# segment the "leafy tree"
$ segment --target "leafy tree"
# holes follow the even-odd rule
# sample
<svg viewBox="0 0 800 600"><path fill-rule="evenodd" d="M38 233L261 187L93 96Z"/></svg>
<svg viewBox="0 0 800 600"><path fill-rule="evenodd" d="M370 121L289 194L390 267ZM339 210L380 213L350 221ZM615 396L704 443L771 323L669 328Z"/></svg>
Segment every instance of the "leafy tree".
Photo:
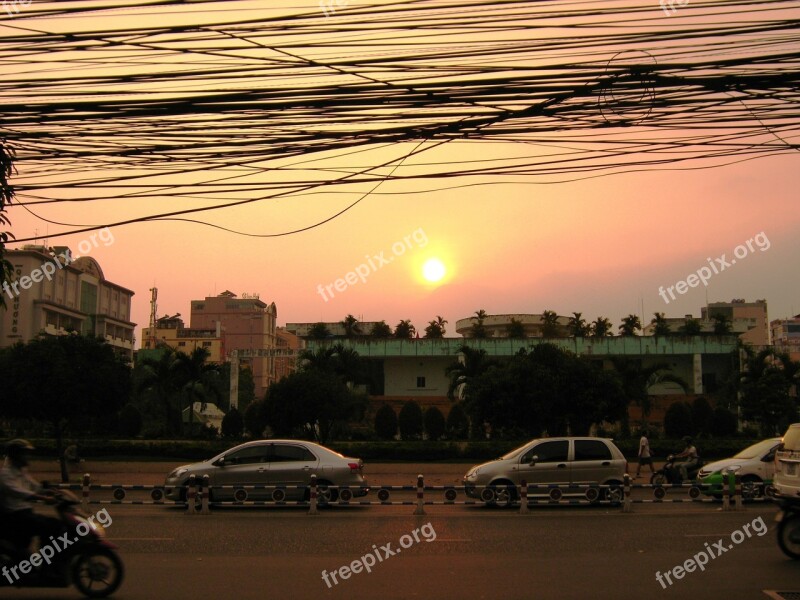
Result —
<svg viewBox="0 0 800 600"><path fill-rule="evenodd" d="M398 424L401 437L404 440L412 440L421 438L423 430L423 414L419 404L413 401L408 401L402 406L398 419Z"/></svg>
<svg viewBox="0 0 800 600"><path fill-rule="evenodd" d="M438 316L435 320L430 321L428 326L425 329L425 338L432 339L439 339L443 338L446 332L445 326L448 322L442 316Z"/></svg>
<svg viewBox="0 0 800 600"><path fill-rule="evenodd" d="M637 335L636 332L642 329L640 320L638 316L630 313L628 316L622 319L622 323L619 327L620 335L624 337L632 337Z"/></svg>
<svg viewBox="0 0 800 600"><path fill-rule="evenodd" d="M395 327L394 337L398 339L412 339L416 331L415 327L412 325L410 320L401 320Z"/></svg>
<svg viewBox="0 0 800 600"><path fill-rule="evenodd" d="M315 351L307 350L300 351L299 356L302 362L301 370L313 370L331 373L337 376L346 384L351 386L364 381L365 377L365 366L364 361L354 349L346 347L340 343L319 348Z"/></svg>
<svg viewBox="0 0 800 600"><path fill-rule="evenodd" d="M343 321L340 322L340 324L344 329L345 333L345 337L348 339L361 334L357 318L352 315L353 314L348 314Z"/></svg>
<svg viewBox="0 0 800 600"><path fill-rule="evenodd" d="M268 388L264 401L264 408L267 422L277 436L291 436L295 430L302 430L304 436L323 444L329 440L332 431L336 425L340 425L358 414L364 407L366 401L364 397L350 391L342 380L333 373L316 370L303 370L291 374Z"/></svg>
<svg viewBox="0 0 800 600"><path fill-rule="evenodd" d="M454 399L458 390L460 399L466 397L470 385L473 379L481 374L494 363L487 358L487 352L482 349L473 349L465 345L459 349L460 359L452 363L446 368L445 372L450 380L447 393L447 397L452 400Z"/></svg>
<svg viewBox="0 0 800 600"><path fill-rule="evenodd" d="M375 432L380 439L387 440L391 440L395 438L398 428L398 418L393 408L387 404L383 404L378 410L375 417Z"/></svg>
<svg viewBox="0 0 800 600"><path fill-rule="evenodd" d="M312 339L318 340L330 338L332 335L326 324L322 322L318 322L313 325L309 330L307 336Z"/></svg>
<svg viewBox="0 0 800 600"><path fill-rule="evenodd" d="M488 337L488 333L484 324L485 319L487 316L486 310L481 309L475 312L474 322L471 327L471 338L483 339Z"/></svg>
<svg viewBox="0 0 800 600"><path fill-rule="evenodd" d="M453 405L448 415L446 422L446 430L449 438L458 440L467 438L469 431L469 419L461 404L460 403Z"/></svg>
<svg viewBox="0 0 800 600"><path fill-rule="evenodd" d="M713 331L715 335L729 335L732 331L732 324L730 318L723 313L712 314L711 318L714 323L714 327Z"/></svg>
<svg viewBox="0 0 800 600"><path fill-rule="evenodd" d="M668 336L671 332L670 327L665 316L664 312L655 312L654 317L651 321L651 323L654 327L653 332L655 336Z"/></svg>
<svg viewBox="0 0 800 600"><path fill-rule="evenodd" d="M244 431L244 426L245 424L243 415L238 409L234 407L226 414L221 423L221 433L223 437L235 439L241 438Z"/></svg>
<svg viewBox="0 0 800 600"><path fill-rule="evenodd" d="M57 454L61 459L62 482L69 479L63 452L63 437L67 431L108 415L115 415L129 398L131 383L129 365L103 339L73 334L60 336L35 338L26 344L19 343L0 352L0 380L4 383L0 397L0 416L11 418L30 418L49 425L55 438Z"/></svg>
<svg viewBox="0 0 800 600"><path fill-rule="evenodd" d="M121 435L127 438L135 438L141 431L143 423L142 416L139 410L135 405L128 403L120 411L118 419L118 430Z"/></svg>
<svg viewBox="0 0 800 600"><path fill-rule="evenodd" d="M702 325L699 320L691 318L687 318L684 323L684 325L680 326L678 332L685 336L696 336L702 334Z"/></svg>
<svg viewBox="0 0 800 600"><path fill-rule="evenodd" d="M604 317L599 317L591 324L591 333L593 338L601 338L613 335L612 330L613 325L610 320Z"/></svg>
<svg viewBox="0 0 800 600"><path fill-rule="evenodd" d="M374 338L381 339L392 338L392 329L384 320L373 324L369 335Z"/></svg>
<svg viewBox="0 0 800 600"><path fill-rule="evenodd" d="M665 413L664 422L664 430L667 437L678 438L688 435L693 435L694 431L694 425L692 421L692 413L690 403L683 401L678 401L670 405Z"/></svg>
<svg viewBox="0 0 800 600"><path fill-rule="evenodd" d="M667 363L657 363L648 367L643 367L640 360L636 360L619 357L612 357L612 363L615 369L620 375L625 395L641 409L644 421L650 415L652 408L649 390L658 384L667 383L673 383L679 385L685 393L689 385L680 377L670 373L671 369Z"/></svg>
<svg viewBox="0 0 800 600"><path fill-rule="evenodd" d="M14 189L9 182L9 178L13 171L13 165L14 153L13 149L0 144L0 227L12 225L5 213L6 206L11 203L15 195ZM5 246L13 235L9 232L0 230L0 290L5 282L10 282L13 274L13 266L5 257ZM0 309L6 306L5 294L0 293Z"/></svg>
<svg viewBox="0 0 800 600"><path fill-rule="evenodd" d="M559 337L560 330L560 326L558 322L558 316L556 312L549 310L544 310L541 317L542 331L542 338L554 338Z"/></svg>
<svg viewBox="0 0 800 600"><path fill-rule="evenodd" d="M571 336L578 338L586 337L591 333L591 328L582 317L582 313L578 312L573 312L573 316L569 317L569 321L567 327Z"/></svg>
<svg viewBox="0 0 800 600"><path fill-rule="evenodd" d="M206 348L199 347L194 349L190 355L178 351L171 366L176 375L177 381L188 408L188 434L190 438L194 433L193 419L195 402L199 402L202 411L210 400L219 401L222 397L222 392L219 383L219 365L205 363L210 354Z"/></svg>
<svg viewBox="0 0 800 600"><path fill-rule="evenodd" d="M697 397L692 402L691 407L692 421L695 433L699 435L706 435L710 433L713 425L713 409L707 399L703 397Z"/></svg>
<svg viewBox="0 0 800 600"><path fill-rule="evenodd" d="M718 437L731 437L736 434L738 426L738 418L733 412L721 406L714 407L711 425L711 435Z"/></svg>
<svg viewBox="0 0 800 600"><path fill-rule="evenodd" d="M446 428L446 424L445 419L442 413L438 408L434 406L425 411L424 416L424 428L429 440L435 441L440 439L444 435Z"/></svg>
<svg viewBox="0 0 800 600"><path fill-rule="evenodd" d="M756 353L750 346L744 346L745 358L744 370L741 374L740 384L742 417L746 420L757 422L760 426L762 434L766 437L782 433L791 423L796 422L798 415L797 399L792 393L793 386L797 386L800 363L790 360L789 355L769 347Z"/></svg>
<svg viewBox="0 0 800 600"><path fill-rule="evenodd" d="M250 404L245 411L243 416L245 428L253 438L262 438L267 425L267 416L264 401L260 400Z"/></svg>
<svg viewBox="0 0 800 600"><path fill-rule="evenodd" d="M176 359L176 353L172 347L164 346L159 349L160 355L156 358L149 357L138 360L133 372L133 381L134 391L137 402L144 410L144 415L163 414L163 433L171 437L180 433L182 426L181 415L180 382L173 366Z"/></svg>
<svg viewBox="0 0 800 600"><path fill-rule="evenodd" d="M524 325L521 321L516 319L512 317L510 321L506 326L506 334L508 338L521 339L527 337L525 331Z"/></svg>

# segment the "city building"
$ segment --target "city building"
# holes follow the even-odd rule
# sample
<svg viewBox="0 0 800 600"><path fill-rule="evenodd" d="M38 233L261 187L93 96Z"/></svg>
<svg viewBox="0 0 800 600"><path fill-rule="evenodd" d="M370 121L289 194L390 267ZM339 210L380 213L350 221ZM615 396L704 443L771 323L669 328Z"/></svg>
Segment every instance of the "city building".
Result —
<svg viewBox="0 0 800 600"><path fill-rule="evenodd" d="M788 319L773 320L770 324L771 337L775 350L788 353L791 359L795 361L800 361L800 314Z"/></svg>
<svg viewBox="0 0 800 600"><path fill-rule="evenodd" d="M185 328L184 323L179 314L172 316L164 316L156 320L156 328L152 331L150 327L142 328L142 350L156 349L160 346L165 345L190 355L197 348L205 348L209 354L208 361L219 363L224 362L225 358L222 352L222 338L220 327L210 330L193 329Z"/></svg>
<svg viewBox="0 0 800 600"><path fill-rule="evenodd" d="M309 323L287 323L285 327L286 331L304 339L309 337L310 330L319 323L311 322ZM346 333L345 329L341 322L324 322L322 323L327 329L332 337L345 337ZM355 336L368 336L372 328L378 322L364 322L358 321L354 333Z"/></svg>
<svg viewBox="0 0 800 600"><path fill-rule="evenodd" d="M766 300L761 299L754 302L747 302L743 299L734 299L729 302L717 302L711 303L701 309L701 320L711 320L714 315L720 314L726 316L734 324L744 320L750 328L739 336L742 341L757 347L770 345L770 333Z"/></svg>
<svg viewBox="0 0 800 600"><path fill-rule="evenodd" d="M20 250L7 250L6 257L13 267L14 279L2 286L7 308L0 310L0 347L10 346L19 341L26 342L40 335L63 335L72 331L102 337L119 353L129 358L133 356L135 323L130 321L133 291L107 280L98 262L93 258L86 256L73 260L69 248L38 245L26 245Z"/></svg>
<svg viewBox="0 0 800 600"><path fill-rule="evenodd" d="M305 347L304 340L298 336L290 332L285 327L278 327L276 331L277 341L277 348L280 350L288 350L296 353L300 351ZM275 368L275 376L278 381L292 373L296 370L297 360L297 356L282 356L280 354L274 358Z"/></svg>

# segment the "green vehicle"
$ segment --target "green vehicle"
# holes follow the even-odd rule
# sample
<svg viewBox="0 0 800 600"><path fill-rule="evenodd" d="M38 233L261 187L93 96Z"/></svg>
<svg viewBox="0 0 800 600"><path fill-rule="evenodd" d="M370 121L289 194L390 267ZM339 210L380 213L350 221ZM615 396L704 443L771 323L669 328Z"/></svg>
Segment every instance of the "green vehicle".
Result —
<svg viewBox="0 0 800 600"><path fill-rule="evenodd" d="M741 451L733 457L710 463L704 466L698 474L698 480L704 493L718 498L722 498L722 491L724 472L730 471L740 476L742 483L742 494L745 499L759 498L769 493L775 470L774 458L776 450L781 442L781 438L777 437L763 440Z"/></svg>

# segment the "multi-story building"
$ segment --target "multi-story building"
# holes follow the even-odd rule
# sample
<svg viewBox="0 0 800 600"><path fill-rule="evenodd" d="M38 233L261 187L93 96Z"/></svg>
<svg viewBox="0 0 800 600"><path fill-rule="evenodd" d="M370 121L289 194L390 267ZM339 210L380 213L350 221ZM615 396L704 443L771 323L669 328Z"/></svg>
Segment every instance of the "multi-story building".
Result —
<svg viewBox="0 0 800 600"><path fill-rule="evenodd" d="M307 323L287 323L284 329L288 332L302 338L308 338L312 328L319 324L314 322ZM345 337L346 333L345 329L341 322L322 322L329 332L332 337ZM359 321L354 332L354 336L368 336L372 328L378 322L363 322Z"/></svg>
<svg viewBox="0 0 800 600"><path fill-rule="evenodd" d="M542 314L502 314L498 315L488 315L484 318L482 323L488 338L508 338L508 327L512 324L512 320L520 322L524 330L525 337L543 337L542 332L544 323ZM473 334L473 326L479 322L476 316L456 321L456 332L467 338L471 338ZM559 316L557 320L557 329L560 336L566 336L569 317Z"/></svg>
<svg viewBox="0 0 800 600"><path fill-rule="evenodd" d="M298 336L290 332L285 327L278 327L276 332L277 338L277 348L283 350L290 350L296 353L302 350L305 345L303 340ZM275 366L275 376L278 381L292 373L296 370L297 360L297 356L281 356L280 354L274 358Z"/></svg>
<svg viewBox="0 0 800 600"><path fill-rule="evenodd" d="M773 344L777 350L789 353L791 360L800 361L800 314L788 319L773 320L770 324L771 334Z"/></svg>
<svg viewBox="0 0 800 600"><path fill-rule="evenodd" d="M165 345L190 355L197 348L205 348L209 354L208 361L218 363L224 362L225 358L222 352L222 339L221 332L219 327L213 330L198 330L185 328L183 320L178 315L162 317L156 320L156 327L153 331L148 327L142 329L142 349L147 350L154 349L160 346Z"/></svg>
<svg viewBox="0 0 800 600"><path fill-rule="evenodd" d="M40 335L63 335L71 331L102 337L120 354L132 358L133 353L135 324L130 321L133 291L107 280L98 262L93 258L86 256L74 260L68 247L49 248L41 245L26 245L20 250L9 250L5 257L13 266L14 280L6 284L0 292L5 295L6 309L0 309L0 346L9 346L19 341L26 342Z"/></svg>
<svg viewBox="0 0 800 600"><path fill-rule="evenodd" d="M729 302L717 302L711 303L706 307L701 308L701 319L710 320L714 315L721 314L726 316L733 323L743 320L748 324L749 330L739 336L742 341L758 347L770 345L770 333L766 300L761 299L754 302L747 302L743 299L734 299Z"/></svg>

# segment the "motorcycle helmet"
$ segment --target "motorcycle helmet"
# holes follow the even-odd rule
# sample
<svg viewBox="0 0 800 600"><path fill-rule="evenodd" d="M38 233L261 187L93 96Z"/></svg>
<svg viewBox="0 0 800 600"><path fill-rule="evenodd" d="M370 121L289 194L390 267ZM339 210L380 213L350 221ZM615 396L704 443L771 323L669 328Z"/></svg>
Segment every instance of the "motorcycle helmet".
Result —
<svg viewBox="0 0 800 600"><path fill-rule="evenodd" d="M7 457L16 463L25 466L27 463L27 457L29 453L35 449L31 443L23 439L14 439L6 444L6 453Z"/></svg>

